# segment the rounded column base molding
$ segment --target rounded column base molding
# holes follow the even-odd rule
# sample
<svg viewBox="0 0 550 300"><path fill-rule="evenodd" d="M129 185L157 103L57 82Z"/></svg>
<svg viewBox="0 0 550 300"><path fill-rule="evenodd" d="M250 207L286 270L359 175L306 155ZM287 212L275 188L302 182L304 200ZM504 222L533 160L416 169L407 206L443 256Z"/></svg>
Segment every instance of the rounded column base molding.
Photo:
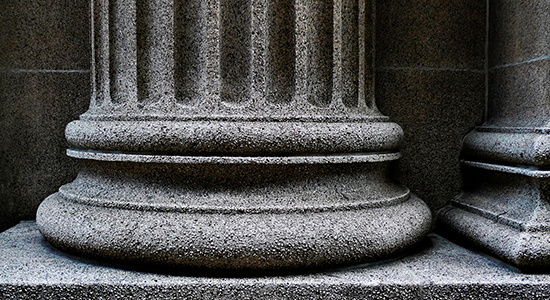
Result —
<svg viewBox="0 0 550 300"><path fill-rule="evenodd" d="M544 128L497 127L480 126L466 136L464 140L463 149L462 153L463 157L471 160L514 165L550 166L550 128Z"/></svg>
<svg viewBox="0 0 550 300"><path fill-rule="evenodd" d="M79 255L128 263L189 269L268 270L323 267L364 262L386 257L410 247L424 238L430 229L431 217L429 208L405 187L392 183L388 178L388 163L397 158L383 154L344 156L324 156L308 158L259 158L255 163L251 157L219 158L152 156L140 160L136 156L85 152L88 157L83 160L85 166L75 181L62 187L59 192L46 199L37 212L37 223L41 232L49 242L60 249ZM94 155L102 159L110 155L111 161L93 160Z"/></svg>
<svg viewBox="0 0 550 300"><path fill-rule="evenodd" d="M423 238L430 228L431 214L427 206L403 186L393 183L389 175L389 163L397 159L399 145L404 136L402 128L380 112L375 103L374 64L374 3L315 1L93 1L91 8L93 52L92 88L90 109L66 127L65 135L72 148L67 154L82 161L84 166L76 179L45 200L37 211L37 224L44 237L55 246L72 253L120 262L188 269L260 270L314 268L370 261L400 252Z"/></svg>
<svg viewBox="0 0 550 300"><path fill-rule="evenodd" d="M403 131L398 124L391 122L371 122L367 123L357 122L266 122L244 121L189 121L185 122L167 121L87 121L78 120L70 123L66 129L67 141L76 148L133 153L154 153L184 155L294 155L305 153L310 154L375 152L395 151L403 137Z"/></svg>

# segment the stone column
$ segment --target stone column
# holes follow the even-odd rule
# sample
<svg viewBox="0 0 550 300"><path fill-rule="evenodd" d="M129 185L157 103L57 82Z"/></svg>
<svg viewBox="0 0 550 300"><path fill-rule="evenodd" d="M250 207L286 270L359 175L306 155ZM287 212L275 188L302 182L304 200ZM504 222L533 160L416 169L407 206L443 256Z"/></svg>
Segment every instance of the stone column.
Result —
<svg viewBox="0 0 550 300"><path fill-rule="evenodd" d="M90 109L77 120L67 125L66 136L72 147L67 154L82 161L83 167L77 179L44 201L37 214L37 224L48 241L60 249L87 256L127 262L190 268L233 269L280 269L356 263L381 258L401 251L422 239L430 228L430 213L427 207L405 187L394 183L388 178L388 164L400 157L397 148L403 134L401 128L377 110L373 96L373 5L370 1L346 0L328 1L292 0L141 0L93 0L93 94Z"/></svg>
<svg viewBox="0 0 550 300"><path fill-rule="evenodd" d="M549 1L537 0L526 3L522 1L490 1L489 72L489 90L488 115L485 123L466 136L463 147L464 192L439 213L441 232L462 238L522 268L547 268L550 264L550 106L549 97L550 91L549 79L550 73L550 21L547 14L550 9Z"/></svg>

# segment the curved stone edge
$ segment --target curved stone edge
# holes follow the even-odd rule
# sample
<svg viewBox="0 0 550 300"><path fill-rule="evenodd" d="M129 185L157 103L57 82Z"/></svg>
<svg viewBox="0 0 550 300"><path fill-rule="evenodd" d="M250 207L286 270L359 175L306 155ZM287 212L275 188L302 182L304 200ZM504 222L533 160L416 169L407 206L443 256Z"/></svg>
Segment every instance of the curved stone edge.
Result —
<svg viewBox="0 0 550 300"><path fill-rule="evenodd" d="M171 121L178 122L201 121L209 121L213 122L222 121L237 122L241 121L254 122L387 122L391 118L381 114L375 106L371 108L353 108L345 107L341 101L332 102L328 107L316 107L309 104L301 105L297 103L283 108L279 105L268 102L261 103L264 105L260 110L255 109L249 110L245 107L224 102L219 102L218 111L207 113L213 107L197 106L187 106L176 103L176 112L167 109L156 103L144 106L138 113L132 105L123 105L92 107L86 112L80 116L80 120L91 121Z"/></svg>
<svg viewBox="0 0 550 300"><path fill-rule="evenodd" d="M65 199L79 204L102 207L107 207L117 209L129 209L143 211L186 213L216 214L250 214L265 213L274 214L297 213L314 213L330 211L344 211L377 208L384 206L401 203L409 198L409 193L377 201L352 202L346 204L338 203L327 205L296 205L292 207L278 206L235 208L210 206L206 205L187 205L148 203L144 203L128 201L99 199L74 194L66 191L66 186L62 186L59 190L59 195Z"/></svg>
<svg viewBox="0 0 550 300"><path fill-rule="evenodd" d="M120 261L132 264L140 264L181 268L254 270L277 269L313 268L364 262L382 258L398 253L414 245L426 236L430 228L431 214L427 206L415 196L411 196L408 201L387 207L339 211L280 214L259 213L255 214L203 214L158 212L117 209L84 205L64 200L56 193L47 198L40 206L37 213L37 224L44 237L55 246L68 252L96 258Z"/></svg>
<svg viewBox="0 0 550 300"><path fill-rule="evenodd" d="M371 162L382 162L396 160L400 158L400 152L390 153L364 153L325 155L289 156L188 156L166 155L138 154L107 152L93 151L77 149L68 149L66 154L70 157L89 160L119 162L154 163L195 164L202 164L206 163L213 164L325 164L329 163L334 164L345 164Z"/></svg>
<svg viewBox="0 0 550 300"><path fill-rule="evenodd" d="M473 161L461 160L461 164L467 166L476 168L505 173L521 175L534 178L550 178L550 171L546 170L539 170L534 168L518 167L503 165L486 163L478 162Z"/></svg>
<svg viewBox="0 0 550 300"><path fill-rule="evenodd" d="M462 152L463 157L474 160L497 162L512 164L518 164L538 166L543 166L550 165L550 134L546 132L539 132L535 130L529 132L517 131L500 131L497 129L491 131L487 128L479 128L465 136Z"/></svg>
<svg viewBox="0 0 550 300"><path fill-rule="evenodd" d="M459 237L464 241L475 245L483 250L488 252L502 259L523 269L539 271L550 267L550 231L525 231L519 230L513 227L462 209L449 204L438 212L436 227L441 235L453 238Z"/></svg>
<svg viewBox="0 0 550 300"><path fill-rule="evenodd" d="M68 124L65 131L68 142L75 148L109 151L144 153L192 154L211 155L254 155L314 153L350 153L391 151L397 149L403 136L403 131L398 124L390 122L361 123L357 122L324 123L314 122L255 122L203 121L176 122L170 121L89 121L77 120Z"/></svg>
<svg viewBox="0 0 550 300"><path fill-rule="evenodd" d="M255 213L259 212L280 213L331 211L385 206L405 201L409 198L409 190L404 186L391 182L388 177L389 161L396 156L391 154L346 156L316 156L310 161L308 157L205 157L144 155L74 151L82 160L82 168L75 181L59 188L60 196L67 200L88 205L140 210L209 213Z"/></svg>

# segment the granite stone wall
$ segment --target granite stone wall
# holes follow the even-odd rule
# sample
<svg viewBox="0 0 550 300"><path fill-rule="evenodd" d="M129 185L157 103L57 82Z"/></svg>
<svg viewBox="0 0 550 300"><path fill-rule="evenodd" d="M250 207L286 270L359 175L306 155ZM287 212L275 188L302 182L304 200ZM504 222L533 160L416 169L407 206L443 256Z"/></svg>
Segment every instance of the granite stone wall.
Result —
<svg viewBox="0 0 550 300"><path fill-rule="evenodd" d="M488 112L487 125L506 127L547 127L550 111L550 103L548 99L550 86L548 82L550 57L550 22L548 22L548 13L550 9L550 2L542 0L526 1L492 0L490 9L489 19L491 23L490 32L490 51L488 57L489 77ZM522 99L520 104L517 99Z"/></svg>
<svg viewBox="0 0 550 300"><path fill-rule="evenodd" d="M66 142L64 136L64 126L86 110L89 102L89 74L90 64L89 29L89 8L87 0L10 0L0 2L0 231L12 226L22 219L33 219L38 206L45 197L54 192L63 184L73 180L77 170L76 162L68 158L65 154Z"/></svg>
<svg viewBox="0 0 550 300"><path fill-rule="evenodd" d="M422 198L434 211L446 203L460 191L461 181L459 165L459 154L463 136L482 120L485 104L485 82L486 0L415 0L379 0L376 6L376 96L379 109L404 128L405 136L401 149L402 157L396 168L396 177ZM38 1L15 0L0 2L0 152L0 230L4 230L22 219L33 219L36 207L48 195L56 191L60 185L72 180L77 170L75 162L65 156L66 143L63 134L65 125L86 110L90 96L90 77L89 1L83 0Z"/></svg>
<svg viewBox="0 0 550 300"><path fill-rule="evenodd" d="M406 135L401 148L401 157L395 171L396 177L429 205L435 212L460 192L461 180L459 158L463 137L475 126L483 121L486 90L485 86L486 0L458 0L452 1L430 0L381 0L377 2L376 55L376 98L379 109L402 127Z"/></svg>

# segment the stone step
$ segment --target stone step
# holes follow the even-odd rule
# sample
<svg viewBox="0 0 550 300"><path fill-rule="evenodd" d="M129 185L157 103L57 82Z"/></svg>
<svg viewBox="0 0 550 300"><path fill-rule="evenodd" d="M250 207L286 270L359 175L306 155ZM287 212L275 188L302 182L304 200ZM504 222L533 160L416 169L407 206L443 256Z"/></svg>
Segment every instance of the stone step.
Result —
<svg viewBox="0 0 550 300"><path fill-rule="evenodd" d="M131 269L105 263L75 257L55 250L41 236L34 221L25 221L0 234L0 299L225 299L444 299L550 299L550 275L540 274L523 274L518 269L492 258L461 247L438 235L430 234L424 243L405 256L380 262L300 274L249 276L234 274L160 274L144 270Z"/></svg>

